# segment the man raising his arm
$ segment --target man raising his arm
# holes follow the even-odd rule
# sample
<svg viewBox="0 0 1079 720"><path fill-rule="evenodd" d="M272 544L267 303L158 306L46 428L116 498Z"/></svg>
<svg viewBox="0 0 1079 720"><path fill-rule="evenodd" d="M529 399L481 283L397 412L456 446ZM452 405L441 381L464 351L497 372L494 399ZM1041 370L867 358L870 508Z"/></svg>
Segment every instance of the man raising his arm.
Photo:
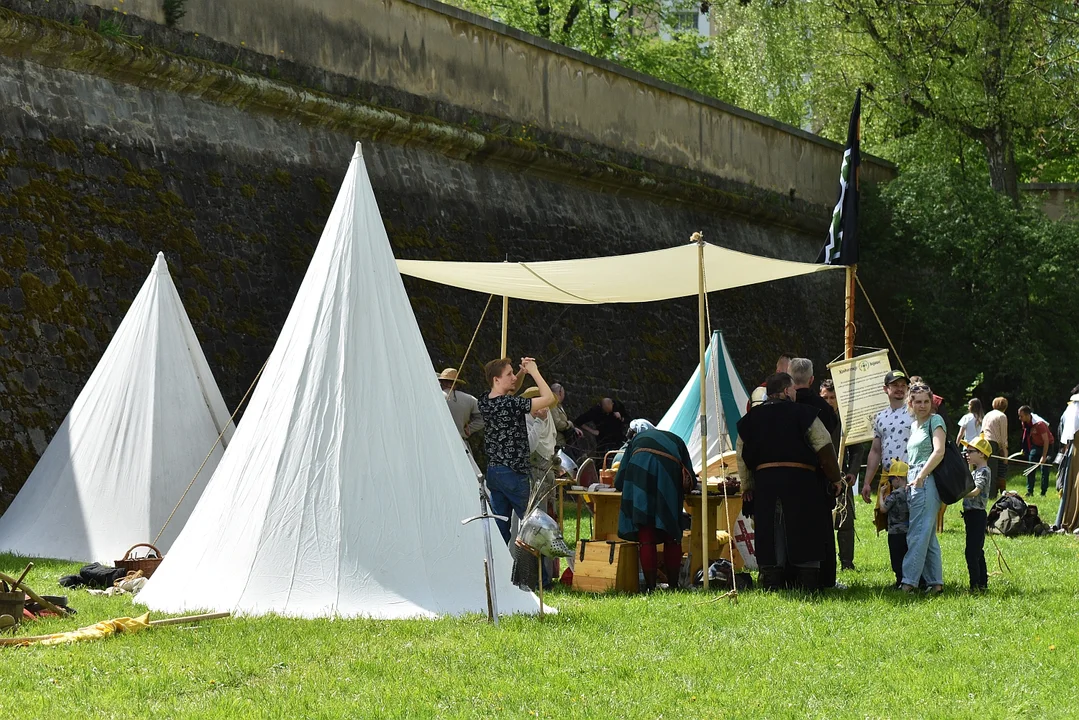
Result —
<svg viewBox="0 0 1079 720"><path fill-rule="evenodd" d="M521 360L519 374L514 374L510 358L502 358L488 362L485 367L485 375L491 391L478 398L478 405L485 424L485 446L488 462L486 481L490 495L493 514L509 516L512 509L523 521L530 490L528 475L530 467L528 437L525 418L529 413L550 407L555 401L553 393L536 366L534 359L526 357ZM539 397L530 399L511 395L525 374L531 375L540 391ZM508 521L495 520L503 539L508 543L510 536Z"/></svg>

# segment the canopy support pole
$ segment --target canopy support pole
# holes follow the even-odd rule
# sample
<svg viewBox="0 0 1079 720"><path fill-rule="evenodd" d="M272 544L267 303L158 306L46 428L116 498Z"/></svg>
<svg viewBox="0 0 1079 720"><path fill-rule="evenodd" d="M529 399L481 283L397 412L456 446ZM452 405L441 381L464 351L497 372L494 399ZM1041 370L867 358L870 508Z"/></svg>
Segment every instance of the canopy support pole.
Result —
<svg viewBox="0 0 1079 720"><path fill-rule="evenodd" d="M856 265L848 265L845 270L845 315L844 338L844 357L850 361L854 356L856 326L854 321L856 284ZM836 500L836 507L842 506L844 513L849 513L850 509L846 503L846 497L848 485L847 478L847 471L844 467L844 462L847 446L847 433L848 429L845 425L842 429L842 435L837 458L843 483L841 488L842 496ZM851 468L853 477L852 482L857 483L858 468ZM845 522L845 518L839 521Z"/></svg>
<svg viewBox="0 0 1079 720"><path fill-rule="evenodd" d="M706 333L706 296L704 263L705 259L705 248L703 234L697 231L691 239L698 244L698 284L699 336L700 399L701 457L701 484L702 488L701 523L703 586L706 591L709 587L709 539L707 469L708 446L706 401L707 395L707 376L705 358L707 340Z"/></svg>
<svg viewBox="0 0 1079 720"><path fill-rule="evenodd" d="M502 319L502 329L500 357L507 357L508 347L508 324L509 302L509 296L503 296Z"/></svg>

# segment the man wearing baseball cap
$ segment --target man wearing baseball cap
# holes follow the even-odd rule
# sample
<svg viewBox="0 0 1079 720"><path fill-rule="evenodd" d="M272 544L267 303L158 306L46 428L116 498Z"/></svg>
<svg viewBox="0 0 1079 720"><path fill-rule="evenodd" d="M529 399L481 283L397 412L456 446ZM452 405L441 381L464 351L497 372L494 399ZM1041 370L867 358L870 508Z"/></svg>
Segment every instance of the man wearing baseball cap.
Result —
<svg viewBox="0 0 1079 720"><path fill-rule="evenodd" d="M907 443L910 436L912 417L906 406L906 399L909 382L906 373L900 370L893 370L885 375L883 388L889 399L889 407L879 412L873 422L873 431L874 437L868 458L865 478L861 492L864 502L871 502L871 483L878 469L882 466L886 472L895 460L907 461Z"/></svg>

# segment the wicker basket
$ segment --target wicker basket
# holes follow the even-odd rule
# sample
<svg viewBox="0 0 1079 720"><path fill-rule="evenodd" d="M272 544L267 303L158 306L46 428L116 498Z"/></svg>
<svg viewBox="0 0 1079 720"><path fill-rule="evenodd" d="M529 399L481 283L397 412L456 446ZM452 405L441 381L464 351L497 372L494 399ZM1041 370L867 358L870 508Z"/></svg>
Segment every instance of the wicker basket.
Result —
<svg viewBox="0 0 1079 720"><path fill-rule="evenodd" d="M163 555L154 545L147 543L141 543L133 546L125 554L124 558L116 561L115 566L124 569L128 572L141 571L144 577L149 578L158 567L163 559ZM140 548L148 548L147 554L138 557L134 552Z"/></svg>
<svg viewBox="0 0 1079 720"><path fill-rule="evenodd" d="M602 468L599 473L600 481L603 485L613 486L617 471L610 466L610 461L612 457L618 454L621 450L613 450L607 452L604 457Z"/></svg>

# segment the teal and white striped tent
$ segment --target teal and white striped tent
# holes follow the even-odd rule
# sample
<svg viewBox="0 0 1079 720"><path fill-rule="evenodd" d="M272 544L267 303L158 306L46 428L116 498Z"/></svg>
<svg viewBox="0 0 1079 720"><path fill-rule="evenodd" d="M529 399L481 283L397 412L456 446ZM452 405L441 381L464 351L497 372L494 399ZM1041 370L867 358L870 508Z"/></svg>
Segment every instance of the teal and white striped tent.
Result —
<svg viewBox="0 0 1079 720"><path fill-rule="evenodd" d="M713 331L710 343L705 354L705 363L707 368L706 391L708 458L713 459L734 448L737 438L737 423L744 415L749 402L749 395L733 364L721 332ZM674 403L662 418L657 427L674 433L684 440L693 460L695 472L702 468L700 420L701 411L700 370L699 364Z"/></svg>

